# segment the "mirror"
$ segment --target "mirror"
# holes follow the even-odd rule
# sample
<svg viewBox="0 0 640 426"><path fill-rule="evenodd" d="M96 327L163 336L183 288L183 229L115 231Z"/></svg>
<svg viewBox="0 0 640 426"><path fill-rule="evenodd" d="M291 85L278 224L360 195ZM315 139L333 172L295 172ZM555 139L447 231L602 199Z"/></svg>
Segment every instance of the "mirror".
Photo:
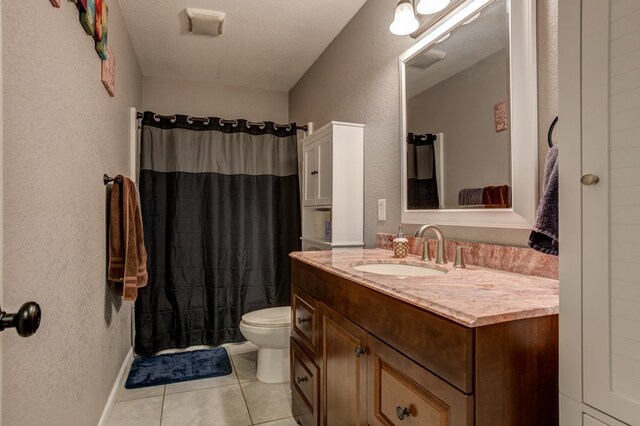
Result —
<svg viewBox="0 0 640 426"><path fill-rule="evenodd" d="M400 57L402 112L402 159L403 223L429 223L480 226L529 227L533 221L537 199L537 124L534 9L532 0L473 0L465 2L433 25L417 43Z"/></svg>

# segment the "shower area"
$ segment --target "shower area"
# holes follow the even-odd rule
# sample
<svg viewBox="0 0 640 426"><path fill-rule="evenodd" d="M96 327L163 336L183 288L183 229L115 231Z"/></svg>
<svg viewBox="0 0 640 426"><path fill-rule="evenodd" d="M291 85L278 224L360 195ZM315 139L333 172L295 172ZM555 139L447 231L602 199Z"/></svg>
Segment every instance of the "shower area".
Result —
<svg viewBox="0 0 640 426"><path fill-rule="evenodd" d="M140 289L135 305L135 325L134 352L139 355L149 355L168 349L179 349L201 345L214 346L246 340L238 328L244 314L262 309L289 305L290 295L289 253L300 249L301 228L298 168L297 127L295 123L283 125L272 122L253 122L242 119L228 120L216 117L194 117L178 114L167 116L148 111L143 114L132 112L132 121L139 130L139 149L132 150L139 157L137 173L149 278L148 285Z"/></svg>

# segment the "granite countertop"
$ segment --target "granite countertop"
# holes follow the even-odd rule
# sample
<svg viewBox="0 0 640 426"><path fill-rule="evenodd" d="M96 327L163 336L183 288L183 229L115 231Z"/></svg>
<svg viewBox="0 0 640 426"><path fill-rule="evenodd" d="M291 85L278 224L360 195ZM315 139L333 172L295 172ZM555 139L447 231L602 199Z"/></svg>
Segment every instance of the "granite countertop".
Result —
<svg viewBox="0 0 640 426"><path fill-rule="evenodd" d="M558 280L520 274L470 265L465 269L453 268L451 260L447 265L436 265L430 261L428 265L447 272L446 274L431 276L393 276L362 272L352 267L364 263L398 263L426 265L419 257L411 255L403 259L394 258L391 251L380 249L335 249L331 251L311 251L291 253L291 257L426 310L468 327L476 327L515 320L555 314L559 313L559 289Z"/></svg>

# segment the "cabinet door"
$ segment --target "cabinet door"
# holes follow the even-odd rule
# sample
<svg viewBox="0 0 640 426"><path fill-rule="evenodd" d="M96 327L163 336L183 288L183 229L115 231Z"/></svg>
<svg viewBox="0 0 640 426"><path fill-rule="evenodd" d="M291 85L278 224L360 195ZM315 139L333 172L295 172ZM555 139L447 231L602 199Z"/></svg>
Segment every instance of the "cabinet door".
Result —
<svg viewBox="0 0 640 426"><path fill-rule="evenodd" d="M368 424L372 425L459 426L473 426L473 397L466 395L376 338L369 336L368 340L370 351L367 361L368 403Z"/></svg>
<svg viewBox="0 0 640 426"><path fill-rule="evenodd" d="M303 150L303 202L304 206L312 206L316 204L317 196L317 183L318 177L317 173L318 165L318 151L316 141L304 145Z"/></svg>
<svg viewBox="0 0 640 426"><path fill-rule="evenodd" d="M582 173L599 176L598 182L582 179L582 243L583 387L584 402L626 423L637 424L640 418L640 273L640 144L640 95L637 76L640 71L640 58L635 41L640 40L640 28L637 17L640 12L640 1L622 2L596 0L582 0Z"/></svg>
<svg viewBox="0 0 640 426"><path fill-rule="evenodd" d="M322 318L322 393L323 397L321 403L323 424L328 426L341 425L361 425L366 423L366 332L350 321L325 306L321 304Z"/></svg>
<svg viewBox="0 0 640 426"><path fill-rule="evenodd" d="M332 134L323 137L317 141L317 159L318 165L316 177L317 177L317 205L331 205L332 201Z"/></svg>

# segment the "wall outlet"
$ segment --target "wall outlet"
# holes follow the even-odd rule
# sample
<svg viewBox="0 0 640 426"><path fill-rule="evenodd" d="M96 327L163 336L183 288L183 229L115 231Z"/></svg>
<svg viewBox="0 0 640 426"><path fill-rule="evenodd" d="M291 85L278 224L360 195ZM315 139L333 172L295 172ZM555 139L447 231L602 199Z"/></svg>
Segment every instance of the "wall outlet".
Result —
<svg viewBox="0 0 640 426"><path fill-rule="evenodd" d="M386 199L379 199L378 202L378 221L386 221Z"/></svg>

